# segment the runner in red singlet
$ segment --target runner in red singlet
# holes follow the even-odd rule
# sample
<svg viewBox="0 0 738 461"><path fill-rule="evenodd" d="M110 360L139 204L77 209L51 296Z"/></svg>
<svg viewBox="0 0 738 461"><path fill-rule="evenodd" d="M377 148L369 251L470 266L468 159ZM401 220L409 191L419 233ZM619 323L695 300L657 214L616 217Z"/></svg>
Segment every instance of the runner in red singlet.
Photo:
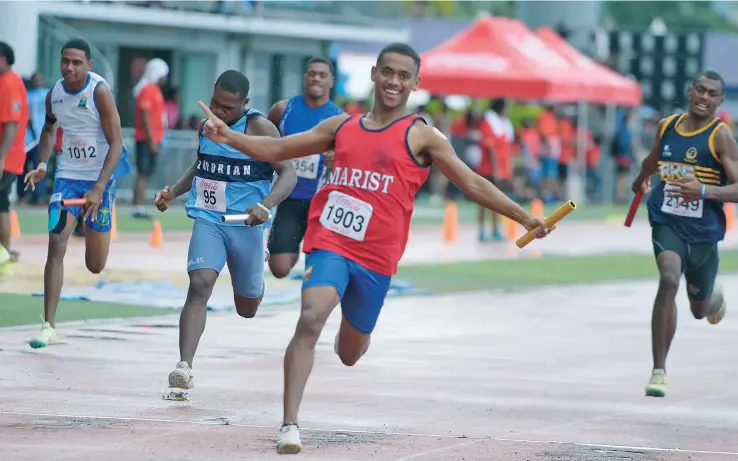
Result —
<svg viewBox="0 0 738 461"><path fill-rule="evenodd" d="M334 349L346 366L353 366L366 351L393 275L407 243L411 216L417 191L428 178L428 167L433 163L472 200L521 224L528 229L541 227L536 236L542 238L548 233L543 220L532 216L484 178L476 174L459 159L445 136L439 131L426 125L421 117L406 111L408 95L419 86L420 57L407 44L391 44L382 50L372 71L372 80L375 84L375 104L371 113L351 116L344 114L327 119L309 131L281 138L247 136L229 129L226 124L216 118L203 103L198 103L208 117L203 133L215 142L224 143L258 160L277 161L333 150L335 166L330 178L314 197L310 206L303 251L308 254L303 285L301 313L294 336L286 351L285 362L284 418L277 445L278 454L300 453L301 444L297 422L297 413L314 360L315 345L332 310L341 302L343 318Z"/></svg>

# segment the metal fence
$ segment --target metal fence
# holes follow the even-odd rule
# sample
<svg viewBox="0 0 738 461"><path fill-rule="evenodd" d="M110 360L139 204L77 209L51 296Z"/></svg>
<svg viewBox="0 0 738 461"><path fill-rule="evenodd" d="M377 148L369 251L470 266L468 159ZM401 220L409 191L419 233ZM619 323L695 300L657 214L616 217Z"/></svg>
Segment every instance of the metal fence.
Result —
<svg viewBox="0 0 738 461"><path fill-rule="evenodd" d="M166 185L173 185L190 165L195 161L198 143L195 130L168 130L167 138L160 154L156 170L149 180L147 191L147 196L153 197L155 193L162 189ZM134 183L136 176L136 150L133 129L127 128L123 130L124 142L129 151L129 160L133 168L131 175L118 180L118 198L126 202L132 200ZM181 199L187 199L185 194Z"/></svg>
<svg viewBox="0 0 738 461"><path fill-rule="evenodd" d="M145 1L130 1L124 2L132 6L201 12L215 14L258 17L267 19L296 20L310 22L325 22L341 24L351 24L371 26L376 24L377 20L381 20L384 27L402 27L406 9L402 2L334 1L283 1L159 1L155 2Z"/></svg>

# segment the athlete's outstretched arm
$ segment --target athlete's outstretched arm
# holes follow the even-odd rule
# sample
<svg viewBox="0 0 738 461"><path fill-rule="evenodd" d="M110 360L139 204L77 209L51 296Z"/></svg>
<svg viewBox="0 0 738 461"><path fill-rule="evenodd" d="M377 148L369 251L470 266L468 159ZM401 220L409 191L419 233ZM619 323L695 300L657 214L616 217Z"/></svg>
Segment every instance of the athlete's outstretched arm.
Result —
<svg viewBox="0 0 738 461"><path fill-rule="evenodd" d="M123 146L121 124L115 101L111 91L106 84L100 84L95 89L95 93L96 103L100 116L102 128L109 145L109 150L104 162L96 185L104 189L106 184L111 178L121 158Z"/></svg>
<svg viewBox="0 0 738 461"><path fill-rule="evenodd" d="M275 162L303 157L309 155L321 153L332 149L334 144L336 129L350 116L342 114L325 120L310 130L281 138L274 138L267 136L251 136L231 130L224 122L216 117L205 104L199 100L198 104L207 117L204 127L204 134L214 142L226 144L242 152L247 152L250 157L265 162Z"/></svg>
<svg viewBox="0 0 738 461"><path fill-rule="evenodd" d="M542 219L533 216L512 200L489 181L476 173L460 160L447 138L438 130L423 124L417 124L411 129L408 141L413 152L425 152L444 175L453 182L472 200L483 207L505 216L519 223L529 230L539 226L544 230L536 237L544 236L548 231Z"/></svg>
<svg viewBox="0 0 738 461"><path fill-rule="evenodd" d="M297 176L292 162L288 160L271 162L274 169L279 176L277 180L272 187L270 192L261 203L267 208L270 209L284 201L292 192L297 182ZM267 136L271 138L280 138L280 133L274 124L264 117L258 116L253 116L249 119L247 133L251 136Z"/></svg>

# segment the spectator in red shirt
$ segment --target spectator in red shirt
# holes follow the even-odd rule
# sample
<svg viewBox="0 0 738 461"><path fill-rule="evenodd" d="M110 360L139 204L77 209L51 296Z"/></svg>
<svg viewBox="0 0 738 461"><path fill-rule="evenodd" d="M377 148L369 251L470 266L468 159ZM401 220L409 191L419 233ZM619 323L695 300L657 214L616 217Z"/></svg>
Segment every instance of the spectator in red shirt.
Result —
<svg viewBox="0 0 738 461"><path fill-rule="evenodd" d="M25 85L21 77L11 69L14 63L14 51L6 42L0 42L0 275L9 273L11 227L10 220L10 193L17 177L23 174L26 159L25 140L28 123L28 100Z"/></svg>
<svg viewBox="0 0 738 461"><path fill-rule="evenodd" d="M558 189L560 194L566 195L569 169L571 162L576 158L576 154L577 144L576 146L577 136L575 121L571 118L563 115L559 117L559 130L561 142L561 151L558 168Z"/></svg>
<svg viewBox="0 0 738 461"><path fill-rule="evenodd" d="M491 104L491 108L485 115L480 128L482 137L482 158L476 173L487 178L502 191L510 195L513 191L513 170L512 166L513 144L515 140L514 128L507 115L507 107L504 99L494 99ZM488 240L484 227L485 215L491 212L480 207L478 220L479 230L479 241ZM500 241L504 239L499 229L498 216L492 212L492 239Z"/></svg>
<svg viewBox="0 0 738 461"><path fill-rule="evenodd" d="M166 117L165 101L161 88L166 82L169 72L169 68L165 61L155 58L147 62L143 76L134 88L135 106L135 131L137 176L134 191L133 202L135 206L134 217L139 218L148 218L144 204L146 190L150 176L154 173L166 129L165 121Z"/></svg>

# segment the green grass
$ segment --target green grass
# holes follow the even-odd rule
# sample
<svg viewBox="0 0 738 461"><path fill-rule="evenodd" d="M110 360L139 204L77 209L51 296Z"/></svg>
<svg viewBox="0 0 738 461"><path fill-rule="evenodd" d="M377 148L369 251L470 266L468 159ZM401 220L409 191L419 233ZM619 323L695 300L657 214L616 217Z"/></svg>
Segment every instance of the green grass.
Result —
<svg viewBox="0 0 738 461"><path fill-rule="evenodd" d="M535 259L524 259L401 266L396 278L411 283L416 287L430 289L437 293L504 289L511 290L550 285L586 284L652 278L658 276L652 255L634 254L570 257L560 256ZM168 315L175 312L167 310L119 304L79 301L61 301L57 318L58 322L93 319L123 318ZM0 294L0 327L40 323L38 312L42 312L42 298L27 295ZM738 250L721 251L721 274L738 272Z"/></svg>
<svg viewBox="0 0 738 461"><path fill-rule="evenodd" d="M481 290L514 289L544 285L586 284L657 277L657 271L653 256L640 254L619 254L610 255L571 257L545 257L537 259L526 259L468 262L427 265L400 266L397 278L412 283L415 287L431 289L436 293ZM738 250L720 252L721 273L738 272Z"/></svg>
<svg viewBox="0 0 738 461"><path fill-rule="evenodd" d="M593 205L578 206L577 209L566 218L567 222L576 221L598 221L603 222L611 217L624 220L628 210L628 205L601 204ZM415 212L413 216L413 225L436 224L441 224L444 211L444 206L434 206L423 200L417 200L416 205ZM477 205L468 201L457 201L459 222L463 224L474 223L477 221L478 209ZM544 214L549 215L564 202L544 206ZM636 220L645 219L646 215L645 210L641 210L636 216ZM530 205L523 205L529 212L530 210Z"/></svg>
<svg viewBox="0 0 738 461"><path fill-rule="evenodd" d="M56 322L76 321L81 320L157 316L176 313L177 311L120 304L82 301L60 301ZM0 293L0 327L3 327L41 323L38 313L43 311L43 301L41 297L33 297L29 295L24 295Z"/></svg>
<svg viewBox="0 0 738 461"><path fill-rule="evenodd" d="M22 235L42 235L47 233L48 225L47 226L48 217L46 209L42 207L19 207L17 209ZM154 218L160 221L164 230L173 231L191 231L192 227L192 220L186 216L183 207L175 207L162 214L154 209L152 211ZM131 207L122 207L117 212L117 227L119 233L142 232L150 232L153 227L153 222L148 220L134 219L131 214Z"/></svg>
<svg viewBox="0 0 738 461"><path fill-rule="evenodd" d="M627 212L627 206L621 205L590 205L578 207L576 211L567 217L567 221L604 221L610 217L618 217L623 220ZM47 233L47 210L42 207L26 207L17 207L22 234L27 235L43 235ZM153 217L161 222L162 228L166 231L181 231L186 232L192 230L192 220L186 216L183 206L177 205L163 214L154 209L150 211ZM427 200L419 199L416 203L416 208L413 218L413 225L442 225L445 205L435 206L430 204ZM131 215L131 207L121 206L117 213L117 224L119 233L141 232L149 232L152 228L152 221L134 219ZM476 222L478 209L477 205L467 201L457 201L459 222L463 224ZM545 213L549 214L556 209L559 205L550 205L545 207ZM645 219L646 213L642 212L637 215L637 219Z"/></svg>

